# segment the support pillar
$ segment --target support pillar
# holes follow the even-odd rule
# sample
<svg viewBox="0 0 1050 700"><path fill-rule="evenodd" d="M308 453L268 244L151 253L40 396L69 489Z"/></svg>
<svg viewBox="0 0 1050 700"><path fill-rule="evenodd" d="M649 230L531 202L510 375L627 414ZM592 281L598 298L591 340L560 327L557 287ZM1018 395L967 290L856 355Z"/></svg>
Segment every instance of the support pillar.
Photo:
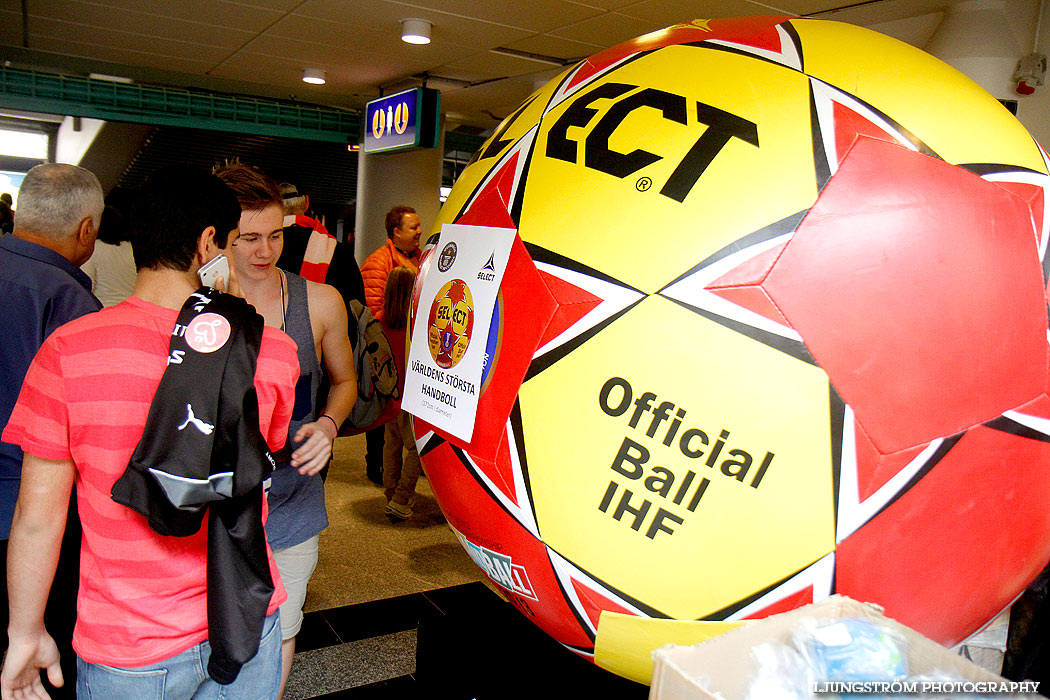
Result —
<svg viewBox="0 0 1050 700"><path fill-rule="evenodd" d="M416 150L404 152L367 154L363 151L359 152L355 228L355 256L359 264L386 241L384 222L386 212L395 205L408 205L416 210L422 222L423 234L421 245L428 238L440 208L439 191L441 185L444 147L444 125L442 120L437 148Z"/></svg>

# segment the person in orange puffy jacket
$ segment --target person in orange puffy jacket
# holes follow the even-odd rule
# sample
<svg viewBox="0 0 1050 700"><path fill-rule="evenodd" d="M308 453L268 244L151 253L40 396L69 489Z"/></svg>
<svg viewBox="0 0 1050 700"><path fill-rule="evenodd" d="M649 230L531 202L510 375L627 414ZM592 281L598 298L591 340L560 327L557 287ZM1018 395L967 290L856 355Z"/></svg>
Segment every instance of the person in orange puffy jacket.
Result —
<svg viewBox="0 0 1050 700"><path fill-rule="evenodd" d="M369 256L361 267L366 303L373 315L378 317L383 307L385 286L391 271L398 267L408 267L413 273L418 272L422 228L420 219L413 207L398 205L388 211L385 218L388 241ZM385 435L385 427L381 425L366 432L366 450L365 459L367 476L374 483L383 485L382 470Z"/></svg>
<svg viewBox="0 0 1050 700"><path fill-rule="evenodd" d="M395 267L404 266L417 272L420 252L420 240L422 229L420 218L412 207L399 205L392 208L386 215L385 221L388 241L369 256L362 265L361 272L364 283L366 303L373 315L377 316L383 307L384 291L388 275Z"/></svg>

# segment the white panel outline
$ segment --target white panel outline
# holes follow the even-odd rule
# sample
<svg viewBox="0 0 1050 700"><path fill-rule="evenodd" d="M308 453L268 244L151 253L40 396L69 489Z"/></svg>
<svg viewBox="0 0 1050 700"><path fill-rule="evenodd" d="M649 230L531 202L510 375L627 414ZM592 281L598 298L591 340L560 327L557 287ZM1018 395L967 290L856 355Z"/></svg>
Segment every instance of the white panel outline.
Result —
<svg viewBox="0 0 1050 700"><path fill-rule="evenodd" d="M790 232L758 243L726 256L706 267L670 285L659 292L661 296L676 300L752 327L798 342L803 342L800 334L792 328L729 301L706 289L707 285L756 256L767 251L790 242L795 232Z"/></svg>
<svg viewBox="0 0 1050 700"><path fill-rule="evenodd" d="M932 441L912 460L865 500L860 501L856 446L855 415L850 406L845 405L842 430L841 457L839 476L838 513L836 528L836 542L840 543L869 521L904 488L909 481L924 467L944 443L944 438L938 438Z"/></svg>
<svg viewBox="0 0 1050 700"><path fill-rule="evenodd" d="M1050 236L1050 176L1042 173L1017 170L1012 170L1003 172L989 173L982 176L985 181L996 183L1007 183L1011 182L1029 184L1041 188L1043 193L1042 227L1036 234L1037 240L1038 259L1041 266L1045 264ZM1038 431L1050 435L1045 428L1039 427L1040 423L1030 424L1018 418L1020 416L1037 421L1043 420L1013 411L1006 411L1003 415ZM1050 171L1050 159L1042 146L1035 142L1043 161L1044 167ZM1046 335L1048 344L1050 344L1050 328L1047 328Z"/></svg>
<svg viewBox="0 0 1050 700"><path fill-rule="evenodd" d="M515 154L525 154L531 146L539 129L538 122L524 134L518 140L497 162L488 172L474 193L465 204L463 208L463 215L469 212L478 199ZM516 163L512 186L508 196L508 203L513 203L520 185L527 157L522 155Z"/></svg>
<svg viewBox="0 0 1050 700"><path fill-rule="evenodd" d="M435 431L430 430L419 436L415 437L415 442L418 455L429 441L431 437L435 435ZM415 422L413 419L413 434L414 432Z"/></svg>
<svg viewBox="0 0 1050 700"><path fill-rule="evenodd" d="M473 473L495 497L504 508L509 511L516 521L538 540L541 540L524 479L511 422L508 421L505 428L511 462L511 468L514 479L514 486L518 501L523 502L522 506L512 501L483 471L465 450L461 450L468 462L468 467ZM417 451L421 450L436 433L431 430L416 438Z"/></svg>
<svg viewBox="0 0 1050 700"><path fill-rule="evenodd" d="M833 104L838 103L855 112L883 130L887 135L896 139L898 144L918 153L919 148L909 140L892 124L852 96L822 81L811 77L810 82L814 98L819 133L823 144L826 161L832 176L837 172L840 160L836 145L836 134Z"/></svg>
<svg viewBox="0 0 1050 700"><path fill-rule="evenodd" d="M1050 233L1050 190L1050 176L1041 173L1024 171L1007 171L1003 172L983 174L982 179L991 182L998 182L1002 183L1013 182L1033 185L1042 188L1044 194L1043 199L1042 228L1037 234L1039 259L1042 263L1045 259L1048 246L1048 233ZM1040 152L1047 168L1050 169L1045 151L1039 146Z"/></svg>
<svg viewBox="0 0 1050 700"><path fill-rule="evenodd" d="M1020 424L1032 429L1045 435L1050 436L1050 419L1045 418L1022 413L1016 410L1003 411L1003 416Z"/></svg>
<svg viewBox="0 0 1050 700"><path fill-rule="evenodd" d="M780 39L781 51L776 51L719 39L712 39L704 40L705 43L716 44L730 48L772 61L779 64L801 71L802 67L801 60L794 42L784 28L779 24L775 26Z"/></svg>
<svg viewBox="0 0 1050 700"><path fill-rule="evenodd" d="M512 501L494 481L480 468L471 455L464 450L460 450L474 475L519 524L538 540L541 540L529 495L526 488L516 444L510 421L508 421L505 428L507 437L512 471L517 502Z"/></svg>
<svg viewBox="0 0 1050 700"><path fill-rule="evenodd" d="M568 645L563 642L559 642L563 647L572 652L583 658L593 662L595 657L595 652L586 652Z"/></svg>
<svg viewBox="0 0 1050 700"><path fill-rule="evenodd" d="M598 628L593 624L584 604L580 600L572 584L573 580L598 594L611 600L630 612L641 618L650 618L650 616L594 580L569 561L560 555L548 546L547 551L552 564L552 568L563 589L566 600L577 612L580 617L595 636Z"/></svg>
<svg viewBox="0 0 1050 700"><path fill-rule="evenodd" d="M600 303L557 336L538 348L533 355L534 360L570 341L626 308L646 295L640 292L575 271L534 260L534 264L537 269L586 291L601 299Z"/></svg>
<svg viewBox="0 0 1050 700"><path fill-rule="evenodd" d="M576 75L589 66L589 59L584 60L579 66L569 74L551 97L543 112L543 117L569 98L584 90L595 82L635 57L642 52L636 51L618 60L571 87L567 87Z"/></svg>
<svg viewBox="0 0 1050 700"><path fill-rule="evenodd" d="M832 595L832 586L835 570L835 553L831 552L804 569L783 583L724 619L729 621L746 619L751 615L811 586L813 590L813 603L819 602Z"/></svg>

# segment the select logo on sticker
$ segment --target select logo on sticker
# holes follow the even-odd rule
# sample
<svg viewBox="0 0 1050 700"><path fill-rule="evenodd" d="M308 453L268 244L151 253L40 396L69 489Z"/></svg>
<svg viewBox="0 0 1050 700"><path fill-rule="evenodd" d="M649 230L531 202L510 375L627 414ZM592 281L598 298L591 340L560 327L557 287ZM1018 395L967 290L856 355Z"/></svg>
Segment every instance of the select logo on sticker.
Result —
<svg viewBox="0 0 1050 700"><path fill-rule="evenodd" d="M469 345L473 324L474 314L472 296L469 288L464 280L454 279L445 284L435 297L430 310L428 328L428 345L430 353L436 364L443 369L452 368L461 361Z"/></svg>
<svg viewBox="0 0 1050 700"><path fill-rule="evenodd" d="M467 552L473 561L498 585L521 596L538 601L538 597L534 591L524 566L513 564L511 557L481 547L461 538Z"/></svg>
<svg viewBox="0 0 1050 700"><path fill-rule="evenodd" d="M438 269L442 272L446 272L451 268L455 261L458 249L455 242L449 242L442 249L438 259Z"/></svg>
<svg viewBox="0 0 1050 700"><path fill-rule="evenodd" d="M494 252L490 254L489 259L478 273L477 278L483 281L491 281L495 279L495 267Z"/></svg>
<svg viewBox="0 0 1050 700"><path fill-rule="evenodd" d="M213 313L205 313L196 317L188 324L185 335L186 342L193 350L203 353L211 353L223 347L231 335L231 328L227 319L220 315Z"/></svg>

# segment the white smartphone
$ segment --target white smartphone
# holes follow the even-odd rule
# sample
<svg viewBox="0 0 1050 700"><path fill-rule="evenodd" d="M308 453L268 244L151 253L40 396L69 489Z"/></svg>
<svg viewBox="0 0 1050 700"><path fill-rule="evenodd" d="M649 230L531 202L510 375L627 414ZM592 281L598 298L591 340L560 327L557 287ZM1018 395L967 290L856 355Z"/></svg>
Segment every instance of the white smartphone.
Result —
<svg viewBox="0 0 1050 700"><path fill-rule="evenodd" d="M218 277L222 276L225 284L229 284L229 264L227 258L222 254L219 255L207 263L199 269L198 274L200 280L203 285L214 288Z"/></svg>

